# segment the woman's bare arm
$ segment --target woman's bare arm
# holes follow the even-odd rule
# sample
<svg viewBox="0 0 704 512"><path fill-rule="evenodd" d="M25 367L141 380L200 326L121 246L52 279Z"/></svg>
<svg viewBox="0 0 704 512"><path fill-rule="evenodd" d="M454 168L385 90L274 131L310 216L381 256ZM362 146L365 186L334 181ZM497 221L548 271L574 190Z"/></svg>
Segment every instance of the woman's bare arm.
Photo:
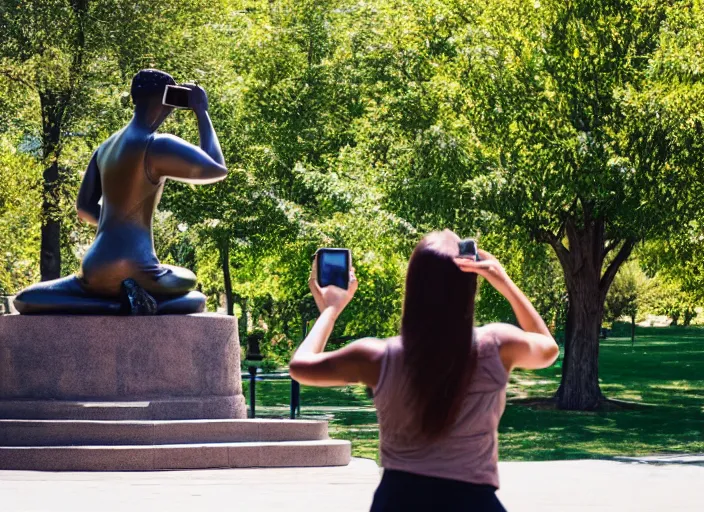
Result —
<svg viewBox="0 0 704 512"><path fill-rule="evenodd" d="M524 330L509 324L495 323L483 327L500 341L499 353L505 368L509 371L516 367L526 369L539 369L551 366L559 356L559 348L552 337L537 333Z"/></svg>
<svg viewBox="0 0 704 512"><path fill-rule="evenodd" d="M314 262L309 281L311 292L321 313L310 332L294 354L290 362L289 369L291 377L303 384L315 386L335 386L361 382L373 388L378 383L381 361L385 348L385 343L379 339L367 338L358 340L338 350L324 353L324 350L337 318L352 298L358 286L353 269L350 273L350 284L347 291L331 285L321 289L316 280L316 262Z"/></svg>
<svg viewBox="0 0 704 512"><path fill-rule="evenodd" d="M372 338L366 338L355 341L340 349L330 352L312 351L302 345L294 355L290 363L289 370L291 377L303 384L322 387L339 386L354 383L363 383L372 388L376 387L379 377L381 366L381 362L385 349L385 342L381 340ZM325 321L321 315L320 321Z"/></svg>
<svg viewBox="0 0 704 512"><path fill-rule="evenodd" d="M547 326L526 296L510 278L496 258L485 251L479 251L481 261L475 261L467 259L459 259L455 260L457 264L463 271L474 272L483 277L508 300L521 328L506 324L491 324L483 327L495 335L500 342L500 354L505 367L509 371L515 367L530 369L544 368L552 365L559 355L559 349Z"/></svg>

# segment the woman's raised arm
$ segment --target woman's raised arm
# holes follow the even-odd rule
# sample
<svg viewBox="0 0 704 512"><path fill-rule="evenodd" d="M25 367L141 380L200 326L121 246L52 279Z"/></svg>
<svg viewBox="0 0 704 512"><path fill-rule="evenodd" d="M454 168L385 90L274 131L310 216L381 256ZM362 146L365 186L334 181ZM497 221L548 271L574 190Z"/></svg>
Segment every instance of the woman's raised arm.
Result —
<svg viewBox="0 0 704 512"><path fill-rule="evenodd" d="M546 325L527 297L509 277L497 259L485 251L479 250L480 261L459 258L454 261L464 272L474 272L483 277L508 300L515 314L521 329L508 324L491 324L484 327L495 335L500 342L500 355L506 369L510 371L514 367L529 369L545 368L553 364L559 355L559 348Z"/></svg>
<svg viewBox="0 0 704 512"><path fill-rule="evenodd" d="M370 338L360 339L340 349L329 352L323 352L334 327L336 319L353 297L358 285L353 268L350 273L350 284L347 290L334 286L320 287L316 279L316 263L314 262L309 284L312 293L321 314L308 335L293 355L289 365L289 371L292 378L305 385L318 386L336 386L359 382L374 388L378 380L385 344L382 340Z"/></svg>

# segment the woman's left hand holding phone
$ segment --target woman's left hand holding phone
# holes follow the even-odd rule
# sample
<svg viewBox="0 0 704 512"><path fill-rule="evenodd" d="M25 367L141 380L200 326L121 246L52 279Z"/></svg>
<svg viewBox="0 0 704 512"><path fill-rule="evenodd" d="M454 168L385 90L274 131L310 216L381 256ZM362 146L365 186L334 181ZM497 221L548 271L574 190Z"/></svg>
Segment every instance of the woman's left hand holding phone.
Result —
<svg viewBox="0 0 704 512"><path fill-rule="evenodd" d="M321 288L317 281L317 256L313 262L311 273L308 281L311 292L318 308L321 313L330 308L336 317L339 315L353 297L358 287L358 282L355 276L354 267L350 269L349 285L347 290L332 285Z"/></svg>
<svg viewBox="0 0 704 512"><path fill-rule="evenodd" d="M348 290L332 285L321 288L317 281L317 256L309 279L309 285L316 303L321 313L312 328L291 359L289 366L289 372L292 378L305 385L326 386L339 386L357 382L362 382L372 387L376 386L379 374L381 357L385 349L385 343L369 338L356 341L340 349L328 352L324 351L328 340L334 328L336 318L350 301L356 292L358 285L354 272L354 267L350 269Z"/></svg>

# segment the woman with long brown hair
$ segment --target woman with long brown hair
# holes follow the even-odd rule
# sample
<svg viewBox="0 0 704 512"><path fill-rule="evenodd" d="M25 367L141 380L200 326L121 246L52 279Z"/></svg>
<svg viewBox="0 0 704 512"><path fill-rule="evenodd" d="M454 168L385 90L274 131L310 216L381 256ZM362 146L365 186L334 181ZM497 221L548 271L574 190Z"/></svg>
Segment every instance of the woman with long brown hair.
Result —
<svg viewBox="0 0 704 512"><path fill-rule="evenodd" d="M357 288L357 282L352 271L348 291L332 286L320 288L312 274L309 283L321 315L291 360L290 373L293 378L306 385L333 386L361 382L372 388L380 427L380 452L384 474L374 497L372 511L454 510L499 511L505 510L494 494L498 486L498 423L504 409L508 373L515 367L534 369L550 366L558 356L559 350L545 323L522 292L510 279L496 258L480 249L478 260L459 257L459 237L447 230L429 234L415 247L408 266L400 337L383 340L369 338L358 340L336 351L323 352L336 318L352 298ZM505 323L474 327L474 305L478 275L483 277L509 301L521 328Z"/></svg>

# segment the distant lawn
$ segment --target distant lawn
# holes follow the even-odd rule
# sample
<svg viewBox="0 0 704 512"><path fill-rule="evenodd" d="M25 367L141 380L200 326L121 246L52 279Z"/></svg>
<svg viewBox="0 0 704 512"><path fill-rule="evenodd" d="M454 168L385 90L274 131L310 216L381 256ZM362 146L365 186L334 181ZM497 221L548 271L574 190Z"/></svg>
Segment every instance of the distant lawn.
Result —
<svg viewBox="0 0 704 512"><path fill-rule="evenodd" d="M550 397L556 390L559 383L561 361L551 368L535 372L523 371L513 373L508 392L509 401L500 425L500 457L504 460L548 460L640 455L664 453L704 453L704 328L639 328L633 350L629 338L614 338L601 342L600 371L602 389L607 397L643 405L633 410L622 409L585 413L560 411L540 405L529 406L510 401ZM303 387L301 397L303 417L327 418L330 422L331 437L352 440L354 456L377 458L378 446L378 431L372 401L366 397L363 386L352 386L343 388L327 389ZM288 381L257 383L257 417L287 417L290 388Z"/></svg>

